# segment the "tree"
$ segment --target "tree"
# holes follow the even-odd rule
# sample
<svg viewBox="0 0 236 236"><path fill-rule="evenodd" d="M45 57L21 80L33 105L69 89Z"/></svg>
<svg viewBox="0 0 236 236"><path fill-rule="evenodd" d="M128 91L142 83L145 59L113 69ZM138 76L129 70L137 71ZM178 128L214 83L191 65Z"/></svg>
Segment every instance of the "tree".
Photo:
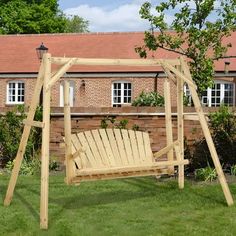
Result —
<svg viewBox="0 0 236 236"><path fill-rule="evenodd" d="M227 57L235 57L235 55L230 56L226 56L227 49L232 46L229 44L223 44L222 39L229 36L236 29L235 25L236 19L236 0L230 0L218 1L216 0L170 0L161 3L155 7L156 13L153 14L151 3L145 1L140 10L141 18L148 20L151 26L150 30L145 32L144 45L136 48L141 57L147 57L147 50L151 50L155 51L159 48L179 54L188 57L190 60L190 67L193 78L198 88L199 93L203 91L208 87L212 86L213 82L214 68L214 61ZM174 12L174 18L168 25L166 14L171 11Z"/></svg>
<svg viewBox="0 0 236 236"><path fill-rule="evenodd" d="M86 20L85 20L81 17L75 15L71 18L67 18L67 24L66 22L65 32L75 33L82 32L86 32L90 31L88 29L89 22Z"/></svg>
<svg viewBox="0 0 236 236"><path fill-rule="evenodd" d="M0 0L0 34L18 34L49 33L58 33L69 32L68 26L68 22L71 22L59 8L58 1L56 0ZM82 24L81 29L84 30L85 29L85 25L84 21L80 17Z"/></svg>

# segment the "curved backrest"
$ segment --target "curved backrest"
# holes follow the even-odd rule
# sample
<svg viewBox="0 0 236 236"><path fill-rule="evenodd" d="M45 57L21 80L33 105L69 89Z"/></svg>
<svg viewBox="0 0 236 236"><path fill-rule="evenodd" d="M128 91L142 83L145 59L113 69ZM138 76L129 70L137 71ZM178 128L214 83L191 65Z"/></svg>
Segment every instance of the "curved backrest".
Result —
<svg viewBox="0 0 236 236"><path fill-rule="evenodd" d="M100 168L137 165L147 164L152 162L153 158L152 151L150 145L150 141L148 133L139 131L128 130L122 129L99 129L97 130L92 130L78 133L71 136L73 153L74 153L78 150L83 149L86 151L80 153L80 155L74 160L76 163L79 169L88 168Z"/></svg>

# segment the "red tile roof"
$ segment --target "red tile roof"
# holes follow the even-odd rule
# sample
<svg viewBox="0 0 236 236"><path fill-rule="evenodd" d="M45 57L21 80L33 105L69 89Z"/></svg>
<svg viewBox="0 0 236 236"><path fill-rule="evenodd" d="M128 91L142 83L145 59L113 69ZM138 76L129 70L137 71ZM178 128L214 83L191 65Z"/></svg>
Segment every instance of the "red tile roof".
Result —
<svg viewBox="0 0 236 236"><path fill-rule="evenodd" d="M78 57L91 58L126 58L137 59L139 58L138 54L134 51L135 46L143 45L144 32L125 32L123 33L97 33L75 34L52 34L30 35L0 35L0 73L30 73L38 71L39 63L35 49L43 42L45 46L49 48L49 52L54 56ZM93 67L84 66L75 68L71 71L86 72L116 72L121 71L125 72L130 71L156 71L161 68L147 67L121 67L116 66L104 67L93 66ZM159 49L151 56L155 58L175 58L179 55ZM229 51L228 55L236 55L236 31L227 41L231 42L233 46ZM216 63L216 71L224 71L224 59ZM229 69L235 71L236 71L236 59L230 59L230 64Z"/></svg>

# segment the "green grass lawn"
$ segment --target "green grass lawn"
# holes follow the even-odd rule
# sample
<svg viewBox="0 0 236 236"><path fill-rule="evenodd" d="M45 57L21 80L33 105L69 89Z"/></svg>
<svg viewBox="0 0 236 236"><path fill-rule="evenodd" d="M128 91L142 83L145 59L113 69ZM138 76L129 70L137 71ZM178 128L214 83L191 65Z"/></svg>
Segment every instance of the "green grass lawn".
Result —
<svg viewBox="0 0 236 236"><path fill-rule="evenodd" d="M133 178L120 180L89 182L82 183L80 186L68 186L64 184L62 174L50 176L49 217L49 227L48 231L43 231L39 229L39 211L40 189L40 180L39 176L29 177L19 177L13 200L11 206L7 207L0 206L0 235L83 235L155 235L215 235L236 235L236 206L227 207L224 197L219 184L201 184L187 181L184 190L178 190L177 180L157 180L153 177L141 178ZM2 202L7 188L9 176L0 175L0 194ZM236 196L236 184L231 184L230 187L234 196Z"/></svg>

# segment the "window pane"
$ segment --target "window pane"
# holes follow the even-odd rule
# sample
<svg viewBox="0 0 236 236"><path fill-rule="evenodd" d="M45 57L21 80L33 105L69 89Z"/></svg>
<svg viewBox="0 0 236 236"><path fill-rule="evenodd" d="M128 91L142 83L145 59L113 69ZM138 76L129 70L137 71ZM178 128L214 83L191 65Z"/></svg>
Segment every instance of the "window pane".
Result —
<svg viewBox="0 0 236 236"><path fill-rule="evenodd" d="M24 96L25 92L24 90L25 86L23 82L9 82L8 87L8 102L13 103L20 103L24 102Z"/></svg>
<svg viewBox="0 0 236 236"><path fill-rule="evenodd" d="M113 102L113 106L118 104L129 103L131 102L131 83L124 82L116 83L118 82L114 83L113 84Z"/></svg>

